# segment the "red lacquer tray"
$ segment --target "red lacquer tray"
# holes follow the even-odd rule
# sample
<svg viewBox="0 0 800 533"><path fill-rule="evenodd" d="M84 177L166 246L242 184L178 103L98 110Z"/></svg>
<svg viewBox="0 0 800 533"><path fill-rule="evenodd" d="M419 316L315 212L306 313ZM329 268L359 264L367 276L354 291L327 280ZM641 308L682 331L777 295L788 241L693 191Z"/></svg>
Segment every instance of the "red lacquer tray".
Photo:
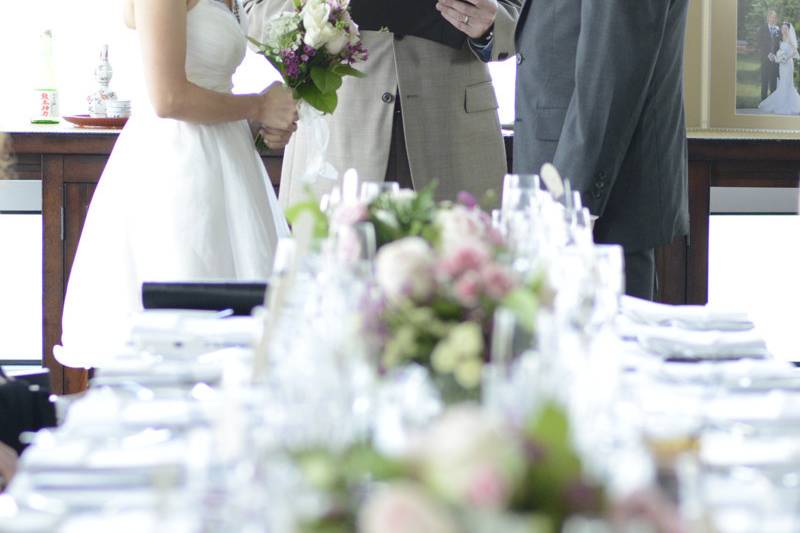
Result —
<svg viewBox="0 0 800 533"><path fill-rule="evenodd" d="M125 126L128 119L128 117L115 118L105 117L92 117L88 115L74 115L70 116L63 116L62 118L67 121L80 127L91 128L120 129Z"/></svg>

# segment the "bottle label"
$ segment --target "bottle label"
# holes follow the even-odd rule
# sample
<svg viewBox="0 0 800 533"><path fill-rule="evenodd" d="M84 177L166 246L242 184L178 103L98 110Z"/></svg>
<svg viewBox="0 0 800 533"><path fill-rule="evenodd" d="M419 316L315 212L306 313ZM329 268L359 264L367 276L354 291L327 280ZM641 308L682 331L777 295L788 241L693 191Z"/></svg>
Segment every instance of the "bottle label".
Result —
<svg viewBox="0 0 800 533"><path fill-rule="evenodd" d="M34 121L57 121L59 117L58 100L57 90L35 90L36 107L37 111Z"/></svg>

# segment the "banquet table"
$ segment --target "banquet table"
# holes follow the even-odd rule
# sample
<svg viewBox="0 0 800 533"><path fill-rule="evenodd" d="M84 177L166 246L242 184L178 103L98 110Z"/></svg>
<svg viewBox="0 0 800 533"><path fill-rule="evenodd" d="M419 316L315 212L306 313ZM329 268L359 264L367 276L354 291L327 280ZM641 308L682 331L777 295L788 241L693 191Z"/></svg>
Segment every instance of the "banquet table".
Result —
<svg viewBox="0 0 800 533"><path fill-rule="evenodd" d="M369 395L352 400L353 412L337 413L335 390L318 391L321 403L311 403L312 390L332 385L310 379L325 366L300 370L279 364L271 368L271 380L254 388L250 383L254 352L262 333L264 310L256 311L252 317L230 317L221 312L146 311L136 319L126 348L96 372L91 389L83 396L61 399L62 426L30 437L33 444L23 456L20 471L0 503L0 531L44 531L194 531L227 530L234 522L244 531L291 531L281 529L298 490L276 448L311 434L335 441L343 427L357 429L358 408L372 410L373 431L380 433L379 383ZM682 492L707 520L713 519L718 531L771 531L795 531L800 522L800 503L796 497L800 474L800 369L771 358L767 345L744 312L696 307L660 306L625 298L613 329L603 336L587 364L592 366L577 386L606 391L575 407L593 437L593 453L615 464L612 478L619 491L660 477L659 462L680 450L691 452L703 472L681 473ZM234 474L266 449L271 450L269 479L276 484L248 485ZM627 448L599 437L611 424L616 439L622 439L637 427L648 446ZM304 389L300 374L310 378Z"/></svg>

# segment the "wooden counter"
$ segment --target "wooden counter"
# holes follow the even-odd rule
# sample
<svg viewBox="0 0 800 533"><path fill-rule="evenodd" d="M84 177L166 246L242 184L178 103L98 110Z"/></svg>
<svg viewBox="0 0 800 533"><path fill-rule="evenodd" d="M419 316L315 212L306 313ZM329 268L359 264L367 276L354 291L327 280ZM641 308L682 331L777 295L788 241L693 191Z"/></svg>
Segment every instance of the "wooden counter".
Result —
<svg viewBox="0 0 800 533"><path fill-rule="evenodd" d="M10 134L17 163L15 167L17 179L42 180L43 250L43 345L44 363L51 371L53 391L57 393L73 393L85 389L88 377L86 370L65 368L56 362L52 355L52 349L61 339L61 318L67 281L91 198L119 134L119 130L92 130L76 128L70 125L44 126L26 125L20 128L5 130ZM264 153L262 158L276 187L280 179L281 153Z"/></svg>
<svg viewBox="0 0 800 533"><path fill-rule="evenodd" d="M44 279L43 294L43 350L46 365L52 370L54 391L67 393L82 390L86 384L86 371L62 368L52 357L52 348L60 339L64 291L90 200L116 140L119 131L82 130L67 126L27 126L10 132L18 161L17 172L19 179L41 179L43 184ZM690 132L689 149L691 237L678 239L675 243L658 251L657 257L660 285L660 299L665 302L679 304L705 304L708 297L708 255L710 187L797 187L800 174L800 139L788 135L779 139L747 133ZM280 180L281 153L263 153L262 158L277 189ZM506 134L506 144L510 158L513 134Z"/></svg>

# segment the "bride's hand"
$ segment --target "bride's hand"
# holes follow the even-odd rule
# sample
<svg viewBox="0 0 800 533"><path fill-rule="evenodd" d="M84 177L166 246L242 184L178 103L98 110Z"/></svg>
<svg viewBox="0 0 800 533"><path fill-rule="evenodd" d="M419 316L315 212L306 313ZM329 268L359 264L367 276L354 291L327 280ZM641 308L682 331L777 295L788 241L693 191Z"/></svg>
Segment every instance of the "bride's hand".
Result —
<svg viewBox="0 0 800 533"><path fill-rule="evenodd" d="M297 103L294 99L291 91L279 82L275 82L260 94L260 103L255 120L264 127L261 129L271 132L282 132L290 136L297 128L298 114L298 110Z"/></svg>
<svg viewBox="0 0 800 533"><path fill-rule="evenodd" d="M293 132L291 131L278 130L266 127L263 127L258 131L267 147L273 150L279 150L285 148L291 138Z"/></svg>

